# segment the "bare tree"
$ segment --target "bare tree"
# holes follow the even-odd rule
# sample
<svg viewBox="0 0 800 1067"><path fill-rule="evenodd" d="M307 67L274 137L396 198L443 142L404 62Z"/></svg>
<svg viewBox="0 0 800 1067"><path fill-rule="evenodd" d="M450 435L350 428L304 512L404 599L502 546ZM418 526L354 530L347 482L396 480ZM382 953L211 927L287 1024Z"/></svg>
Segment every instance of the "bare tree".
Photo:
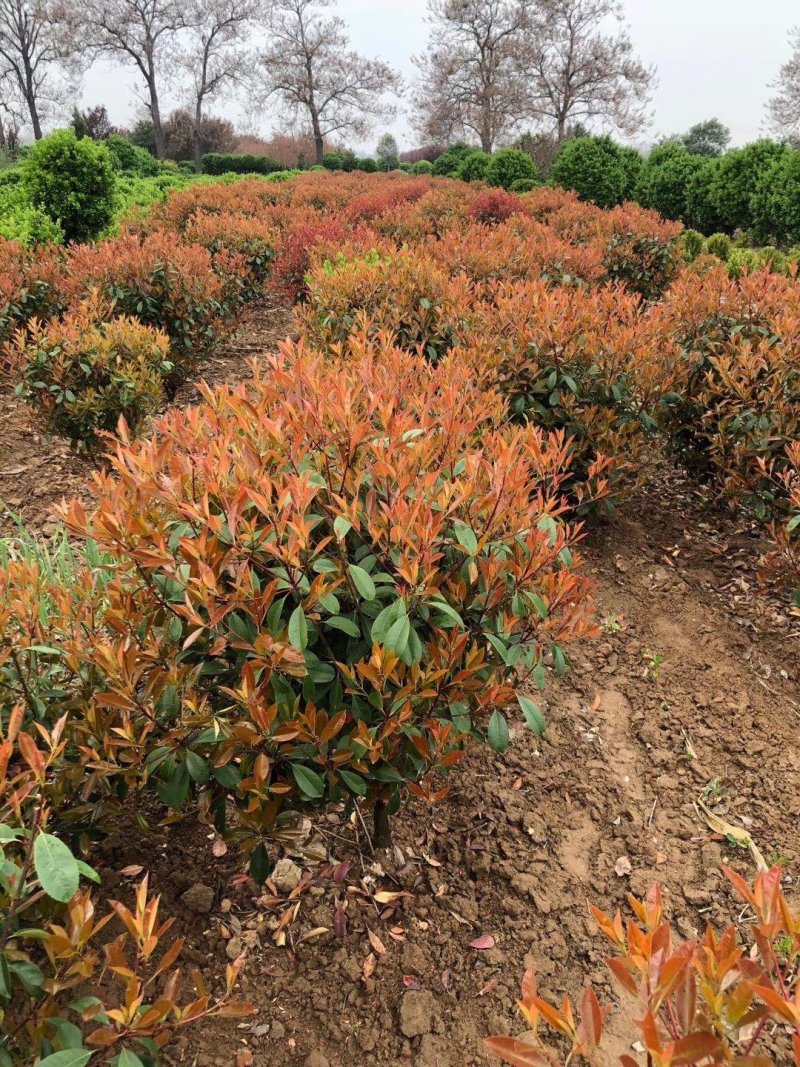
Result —
<svg viewBox="0 0 800 1067"><path fill-rule="evenodd" d="M771 98L767 106L769 125L778 136L796 137L800 132L800 25L791 30L789 37L792 53L790 59L781 67L778 77L771 87L776 90L776 95Z"/></svg>
<svg viewBox="0 0 800 1067"><path fill-rule="evenodd" d="M457 137L477 137L484 152L491 152L499 140L508 137L530 113L524 63L531 0L429 0L427 21L432 26L427 51L413 60L420 73L419 87L415 95L416 124L422 137L445 144Z"/></svg>
<svg viewBox="0 0 800 1067"><path fill-rule="evenodd" d="M564 140L569 126L577 122L594 121L630 135L649 125L649 93L655 79L655 72L634 56L628 29L624 22L620 0L536 0L530 22L526 63L530 78L531 116L554 132L559 143ZM605 32L604 25L616 21L616 32Z"/></svg>
<svg viewBox="0 0 800 1067"><path fill-rule="evenodd" d="M186 26L189 16L188 4L179 0L83 0L85 22L89 37L99 54L120 58L135 66L145 84L144 103L152 120L156 154L159 159L164 159L165 143L159 96L164 69L177 34Z"/></svg>
<svg viewBox="0 0 800 1067"><path fill-rule="evenodd" d="M257 0L195 0L190 14L186 47L182 50L181 63L187 70L191 79L190 100L192 117L193 155L196 172L200 172L203 147L201 133L203 126L204 108L209 99L219 95L240 79L247 65L247 52L241 45L242 34L257 14Z"/></svg>
<svg viewBox="0 0 800 1067"><path fill-rule="evenodd" d="M65 89L59 85L59 76L66 72L65 65L75 51L74 23L73 13L65 3L56 5L47 0L0 0L0 80L5 83L8 100L16 97L24 106L25 115L37 140L42 137L42 120Z"/></svg>
<svg viewBox="0 0 800 1067"><path fill-rule="evenodd" d="M16 79L7 71L0 70L0 149L14 154L19 145L19 135L25 119L25 108L16 83Z"/></svg>
<svg viewBox="0 0 800 1067"><path fill-rule="evenodd" d="M365 136L377 120L393 118L397 109L387 98L388 93L400 91L400 78L392 68L380 60L366 58L350 48L343 20L337 16L325 17L321 10L331 7L333 0L268 0L268 27L270 39L263 61L266 94L279 100L288 121L295 125L300 118L308 120L314 140L316 161L321 164L326 136L348 134L358 137Z"/></svg>

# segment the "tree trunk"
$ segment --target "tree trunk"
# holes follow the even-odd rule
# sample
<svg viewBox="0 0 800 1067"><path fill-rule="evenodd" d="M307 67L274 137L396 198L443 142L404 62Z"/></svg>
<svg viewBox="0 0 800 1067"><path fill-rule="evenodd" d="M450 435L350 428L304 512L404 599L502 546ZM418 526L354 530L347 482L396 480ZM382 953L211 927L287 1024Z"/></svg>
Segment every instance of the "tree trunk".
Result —
<svg viewBox="0 0 800 1067"><path fill-rule="evenodd" d="M199 101L195 111L195 118L192 132L193 148L193 154L195 173L200 174L202 166L201 126L202 122L202 110Z"/></svg>
<svg viewBox="0 0 800 1067"><path fill-rule="evenodd" d="M151 118L153 125L153 132L156 157L160 160L165 159L165 141L161 119L157 89L154 77L151 77L149 81L150 111Z"/></svg>
<svg viewBox="0 0 800 1067"><path fill-rule="evenodd" d="M36 141L41 140L43 135L36 101L35 93L31 87L25 95L34 135Z"/></svg>
<svg viewBox="0 0 800 1067"><path fill-rule="evenodd" d="M312 129L315 147L315 162L319 165L323 164L324 145L324 141L318 114L314 108L310 109Z"/></svg>
<svg viewBox="0 0 800 1067"><path fill-rule="evenodd" d="M390 823L390 819L386 802L381 800L376 800L373 814L374 827L373 844L376 849L389 849L392 845L392 835Z"/></svg>

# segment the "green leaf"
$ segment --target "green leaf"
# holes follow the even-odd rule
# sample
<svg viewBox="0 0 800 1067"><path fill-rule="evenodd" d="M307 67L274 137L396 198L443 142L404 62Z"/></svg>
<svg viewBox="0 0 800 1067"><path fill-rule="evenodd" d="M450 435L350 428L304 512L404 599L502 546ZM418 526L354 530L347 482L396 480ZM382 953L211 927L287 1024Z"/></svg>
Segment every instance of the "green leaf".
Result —
<svg viewBox="0 0 800 1067"><path fill-rule="evenodd" d="M787 524L787 528L788 532L793 532L800 524L800 513L792 517Z"/></svg>
<svg viewBox="0 0 800 1067"><path fill-rule="evenodd" d="M428 602L431 609L437 611L445 616L449 620L463 629L464 623L460 615L448 604L443 601L437 599L433 599Z"/></svg>
<svg viewBox="0 0 800 1067"><path fill-rule="evenodd" d="M36 997L41 993L44 982L44 976L40 968L35 964L26 960L17 960L9 962L9 971L16 976L28 993Z"/></svg>
<svg viewBox="0 0 800 1067"><path fill-rule="evenodd" d="M289 640L292 646L301 651L306 648L308 641L308 631L307 622L302 607L298 605L292 613L288 626L288 634Z"/></svg>
<svg viewBox="0 0 800 1067"><path fill-rule="evenodd" d="M53 1019L49 1020L51 1026L57 1031L58 1042L63 1049L76 1049L81 1050L83 1041L82 1038L82 1032L80 1028L64 1019L59 1018Z"/></svg>
<svg viewBox="0 0 800 1067"><path fill-rule="evenodd" d="M46 833L40 833L35 840L33 852L34 856L34 865L39 882L47 895L58 902L66 903L77 893L79 882L79 869L76 860L67 845L54 836Z"/></svg>
<svg viewBox="0 0 800 1067"><path fill-rule="evenodd" d="M489 721L488 728L488 741L491 748L497 752L506 752L509 742L509 732L507 723L505 718L499 710L495 710Z"/></svg>
<svg viewBox="0 0 800 1067"><path fill-rule="evenodd" d="M455 535L458 541L466 550L472 556L476 555L478 550L478 540L473 530L468 526L460 521L453 524Z"/></svg>
<svg viewBox="0 0 800 1067"><path fill-rule="evenodd" d="M67 1049L53 1054L39 1061L36 1067L84 1067L88 1063L92 1056L93 1052L80 1049Z"/></svg>
<svg viewBox="0 0 800 1067"><path fill-rule="evenodd" d="M373 643L383 644L391 627L400 616L406 614L406 606L404 601L400 598L391 603L380 612L373 622L371 630L371 636Z"/></svg>
<svg viewBox="0 0 800 1067"><path fill-rule="evenodd" d="M188 795L190 784L190 776L186 764L181 763L176 766L172 775L167 781L159 782L157 788L159 796L163 803L174 809L179 809L185 801Z"/></svg>
<svg viewBox="0 0 800 1067"><path fill-rule="evenodd" d="M186 750L186 763L189 774L194 782L199 785L204 785L208 783L210 775L209 768L207 761L191 750Z"/></svg>
<svg viewBox="0 0 800 1067"><path fill-rule="evenodd" d="M126 1049L123 1049L119 1057L117 1067L144 1067L142 1061L132 1052Z"/></svg>
<svg viewBox="0 0 800 1067"><path fill-rule="evenodd" d="M314 771L300 764L292 764L291 770L299 789L304 796L311 799L319 799L324 795L325 789L325 785L321 776Z"/></svg>
<svg viewBox="0 0 800 1067"><path fill-rule="evenodd" d="M251 875L258 885L263 884L269 873L271 867L266 847L261 841L254 850L250 858L250 862L249 866Z"/></svg>
<svg viewBox="0 0 800 1067"><path fill-rule="evenodd" d="M354 793L360 796L364 796L367 791L367 786L365 781L358 775L352 772L340 769L338 773L349 789Z"/></svg>
<svg viewBox="0 0 800 1067"><path fill-rule="evenodd" d="M387 633L383 643L386 649L400 656L407 645L410 633L410 622L407 614L402 614L392 625Z"/></svg>
<svg viewBox="0 0 800 1067"><path fill-rule="evenodd" d="M343 516L338 516L334 521L334 530L336 535L340 540L345 538L347 534L352 528L352 524L348 519Z"/></svg>
<svg viewBox="0 0 800 1067"><path fill-rule="evenodd" d="M214 776L221 785L227 789L236 789L241 781L241 774L237 766L231 763L229 763L214 769Z"/></svg>
<svg viewBox="0 0 800 1067"><path fill-rule="evenodd" d="M95 884L101 884L101 878L97 871L85 862L77 858L77 864L80 874Z"/></svg>
<svg viewBox="0 0 800 1067"><path fill-rule="evenodd" d="M486 633L485 636L487 640L492 646L501 658L504 663L508 663L508 647L499 638L492 634Z"/></svg>
<svg viewBox="0 0 800 1067"><path fill-rule="evenodd" d="M528 724L535 733L539 735L543 734L545 730L545 720L540 709L536 703L527 697L517 694L517 699L521 709Z"/></svg>
<svg viewBox="0 0 800 1067"><path fill-rule="evenodd" d="M527 594L528 598L536 610L541 619L546 619L548 612L548 608L546 603L540 595L535 593L529 592Z"/></svg>
<svg viewBox="0 0 800 1067"><path fill-rule="evenodd" d="M551 647L553 658L555 673L560 677L565 674L567 665L565 656L561 648L557 645L553 644Z"/></svg>
<svg viewBox="0 0 800 1067"><path fill-rule="evenodd" d="M325 620L325 625L330 628L338 630L350 636L355 637L360 636L360 630L357 624L352 620L346 617L340 617L336 616Z"/></svg>
<svg viewBox="0 0 800 1067"><path fill-rule="evenodd" d="M350 564L348 567L349 572L355 586L362 598L367 601L371 601L375 599L375 585L371 576L362 568L355 564Z"/></svg>

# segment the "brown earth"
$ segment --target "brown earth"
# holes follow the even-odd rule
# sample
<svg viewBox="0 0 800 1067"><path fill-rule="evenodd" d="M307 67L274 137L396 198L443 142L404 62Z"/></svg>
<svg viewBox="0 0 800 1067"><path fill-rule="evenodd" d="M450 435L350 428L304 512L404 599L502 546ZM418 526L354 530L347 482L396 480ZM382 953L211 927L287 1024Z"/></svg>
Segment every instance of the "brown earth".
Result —
<svg viewBox="0 0 800 1067"><path fill-rule="evenodd" d="M166 1053L167 1063L205 1067L341 1067L364 1064L451 1067L489 1063L481 1044L486 1035L524 1030L514 1005L524 967L534 961L546 996L576 995L588 978L607 1002L615 999L602 962L604 947L587 913L587 899L605 908L623 907L626 891L642 894L658 880L679 934L692 937L709 922L721 927L742 911L718 869L726 861L750 877L756 872L750 853L709 829L696 805L699 800L731 824L745 828L768 861L784 861L789 892L800 874L800 694L797 656L800 622L781 602L756 593L754 571L760 548L756 538L742 533L676 473L665 467L657 483L634 499L587 546L588 567L596 580L600 636L575 650L569 675L549 681L543 704L549 726L542 740L516 722L506 755L474 750L453 776L454 793L432 813L415 802L396 817L393 855L373 857L360 820L335 811L320 819L293 857L304 876L288 904L285 899L299 872L284 863L280 892L256 892L233 851L215 857L210 832L192 820L144 833L133 822L104 843L104 881L110 892L126 892L131 879L118 873L128 864L143 865L185 940L184 959L215 983L229 958L247 952L239 990L260 1012L244 1021L212 1020L185 1033ZM25 519L39 526L48 506L72 489L88 468L61 450L24 435L14 406L0 430L0 444L14 443L0 470L26 465L17 494ZM618 1013L610 1021L609 1065L636 1037ZM243 345L252 353L270 346L257 316ZM283 948L276 944L278 918L290 907L298 909ZM218 381L229 380L238 364L221 353ZM386 906L373 898L380 891L409 893ZM490 934L495 947L480 951L469 944Z"/></svg>

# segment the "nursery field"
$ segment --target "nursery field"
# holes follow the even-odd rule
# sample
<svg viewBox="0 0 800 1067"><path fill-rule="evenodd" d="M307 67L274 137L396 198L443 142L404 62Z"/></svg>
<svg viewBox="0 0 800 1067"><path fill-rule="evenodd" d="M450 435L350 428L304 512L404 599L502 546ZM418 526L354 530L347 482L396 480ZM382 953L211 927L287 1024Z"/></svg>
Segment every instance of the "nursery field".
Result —
<svg viewBox="0 0 800 1067"><path fill-rule="evenodd" d="M800 782L797 641L800 630L800 289L794 271L730 274L715 256L688 254L681 226L631 203L605 211L553 187L517 192L425 176L309 173L281 183L192 184L122 221L119 235L90 244L0 248L0 766L0 1067L189 1064L199 1067L520 1064L800 1064ZM626 930L590 907L636 919Z"/></svg>

